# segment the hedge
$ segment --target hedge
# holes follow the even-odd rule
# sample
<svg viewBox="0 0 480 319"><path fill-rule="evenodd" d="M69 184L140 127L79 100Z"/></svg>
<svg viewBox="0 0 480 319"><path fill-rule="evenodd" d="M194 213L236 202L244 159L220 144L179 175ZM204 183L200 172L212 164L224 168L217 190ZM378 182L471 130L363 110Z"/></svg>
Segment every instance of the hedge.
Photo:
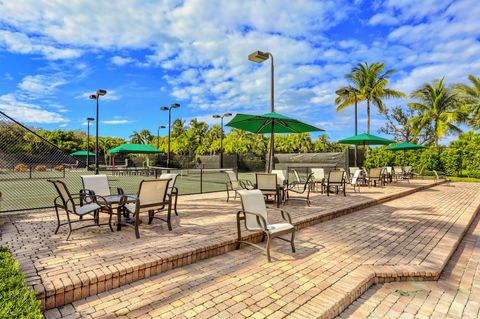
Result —
<svg viewBox="0 0 480 319"><path fill-rule="evenodd" d="M41 310L40 301L38 301L34 292L27 287L25 277L19 270L18 262L14 259L9 251L5 247L0 247L0 318L43 318Z"/></svg>

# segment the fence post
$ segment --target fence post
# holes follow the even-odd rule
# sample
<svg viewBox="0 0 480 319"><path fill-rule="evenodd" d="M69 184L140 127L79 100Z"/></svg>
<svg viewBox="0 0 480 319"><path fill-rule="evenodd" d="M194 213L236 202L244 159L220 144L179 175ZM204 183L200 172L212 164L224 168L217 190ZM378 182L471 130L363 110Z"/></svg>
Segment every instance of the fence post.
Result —
<svg viewBox="0 0 480 319"><path fill-rule="evenodd" d="M203 193L203 168L201 168L200 171L200 193Z"/></svg>

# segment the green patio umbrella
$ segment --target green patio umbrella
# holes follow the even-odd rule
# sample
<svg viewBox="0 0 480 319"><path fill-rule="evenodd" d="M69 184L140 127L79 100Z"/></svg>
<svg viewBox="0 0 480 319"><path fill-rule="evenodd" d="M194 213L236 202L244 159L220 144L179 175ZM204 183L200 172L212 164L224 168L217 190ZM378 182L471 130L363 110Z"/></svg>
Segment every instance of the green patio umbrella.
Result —
<svg viewBox="0 0 480 319"><path fill-rule="evenodd" d="M262 115L258 115L238 114L230 121L225 125L231 127L258 134L271 134L269 161L268 169L270 172L273 167L274 145L274 133L301 133L319 131L325 131L321 129L275 112Z"/></svg>
<svg viewBox="0 0 480 319"><path fill-rule="evenodd" d="M398 144L387 147L386 150L394 151L398 151L403 150L404 154L404 159L403 161L405 165L406 159L406 151L409 150L421 149L425 148L425 146L407 142L401 142L403 143L398 143Z"/></svg>
<svg viewBox="0 0 480 319"><path fill-rule="evenodd" d="M358 145L386 145L396 142L392 140L391 140L381 137L364 133L357 135L342 139L337 142L343 144ZM355 155L355 165L357 165L357 159Z"/></svg>
<svg viewBox="0 0 480 319"><path fill-rule="evenodd" d="M72 156L95 156L95 153L89 151L81 150L79 151L77 151L70 154Z"/></svg>

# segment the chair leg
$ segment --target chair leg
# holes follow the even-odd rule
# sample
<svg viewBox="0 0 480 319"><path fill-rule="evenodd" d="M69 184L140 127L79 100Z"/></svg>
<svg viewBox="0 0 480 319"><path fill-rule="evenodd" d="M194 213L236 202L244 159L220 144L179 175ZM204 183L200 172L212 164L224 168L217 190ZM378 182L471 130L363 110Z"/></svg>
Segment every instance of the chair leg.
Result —
<svg viewBox="0 0 480 319"><path fill-rule="evenodd" d="M112 233L114 231L112 225L112 219L113 213L111 208L110 207L108 214L109 212L109 227Z"/></svg>
<svg viewBox="0 0 480 319"><path fill-rule="evenodd" d="M267 236L266 250L268 262L271 262L270 250L271 246L271 237L268 233Z"/></svg>
<svg viewBox="0 0 480 319"><path fill-rule="evenodd" d="M226 190L227 195L227 199L226 201L228 204L229 201L229 196L230 198L229 193L228 186Z"/></svg>
<svg viewBox="0 0 480 319"><path fill-rule="evenodd" d="M172 206L171 200L168 205L167 220L168 227L169 231L172 231L171 220L171 204Z"/></svg>
<svg viewBox="0 0 480 319"><path fill-rule="evenodd" d="M242 237L241 234L240 216L240 212L238 212L237 215L237 241L236 248L237 250L241 248L240 247L241 243L240 242Z"/></svg>
<svg viewBox="0 0 480 319"><path fill-rule="evenodd" d="M152 210L148 211L148 215L149 219L148 224L150 225L152 222L154 218L154 212L155 211Z"/></svg>
<svg viewBox="0 0 480 319"><path fill-rule="evenodd" d="M175 215L178 216L177 207L178 193L175 193L175 197L174 208Z"/></svg>
<svg viewBox="0 0 480 319"><path fill-rule="evenodd" d="M60 220L58 211L58 207L56 205L55 208L57 220L57 226L55 231L54 234L58 234L57 233L60 227Z"/></svg>
<svg viewBox="0 0 480 319"><path fill-rule="evenodd" d="M290 240L292 251L293 252L295 253L296 252L294 242L295 234L295 230L293 230L291 237L291 242Z"/></svg>
<svg viewBox="0 0 480 319"><path fill-rule="evenodd" d="M139 229L139 223L140 219L139 216L139 212L138 209L135 213L135 233L136 239L139 239L140 238Z"/></svg>

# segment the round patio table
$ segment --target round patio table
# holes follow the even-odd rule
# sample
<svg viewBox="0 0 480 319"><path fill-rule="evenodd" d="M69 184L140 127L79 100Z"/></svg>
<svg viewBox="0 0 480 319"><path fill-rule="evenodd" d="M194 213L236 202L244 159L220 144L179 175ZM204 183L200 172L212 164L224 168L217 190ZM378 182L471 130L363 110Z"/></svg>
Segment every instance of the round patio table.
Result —
<svg viewBox="0 0 480 319"><path fill-rule="evenodd" d="M117 205L117 231L121 231L122 221L122 206L118 204L120 203L122 197L125 196L127 199L126 203L131 203L136 202L137 198L137 194L123 194L125 195L120 194L116 194L114 195L110 195L104 196L105 199L110 206L115 205Z"/></svg>

